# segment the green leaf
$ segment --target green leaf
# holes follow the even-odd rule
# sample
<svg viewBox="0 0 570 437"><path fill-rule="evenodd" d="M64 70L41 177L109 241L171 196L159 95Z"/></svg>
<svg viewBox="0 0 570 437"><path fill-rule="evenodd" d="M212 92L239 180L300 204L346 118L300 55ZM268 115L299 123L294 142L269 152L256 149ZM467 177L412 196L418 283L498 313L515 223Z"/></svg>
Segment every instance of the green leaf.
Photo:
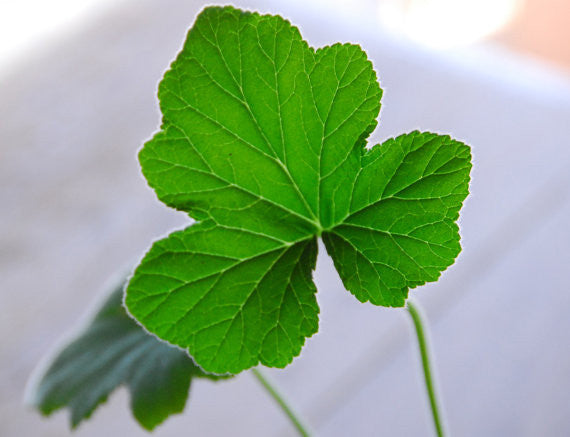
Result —
<svg viewBox="0 0 570 437"><path fill-rule="evenodd" d="M438 279L440 273L453 263L460 251L458 227L456 223L462 203L468 193L469 172L471 168L469 147L448 137L427 133L412 132L387 141L363 155L361 169L356 180L350 204L350 210L343 222L330 231L323 234L323 240L346 287L362 302L368 301L377 305L400 307L404 305L409 289Z"/></svg>
<svg viewBox="0 0 570 437"><path fill-rule="evenodd" d="M98 406L105 401L110 393L121 385L127 385L131 395L131 408L135 417L144 428L151 430L166 419L169 415L182 412L186 403L191 380L196 377L215 380L220 378L204 373L185 352L169 345L148 334L133 320L126 313L122 305L122 286L114 290L103 304L87 328L57 353L41 376L33 386L28 401L46 415L65 406L71 410L71 427L76 427L82 420L87 419Z"/></svg>
<svg viewBox="0 0 570 437"><path fill-rule="evenodd" d="M135 272L127 290L126 304L130 313L158 337L188 350L201 367L213 373L236 373L260 363L282 368L298 355L305 340L318 330L318 309L312 277L317 252L316 239L321 235L346 287L360 300L387 306L403 306L409 289L435 279L459 254L458 211L469 190L470 148L445 136L413 132L367 150L365 141L376 125L382 93L371 63L358 45L339 44L315 50L303 40L297 28L279 16L261 15L227 7L211 7L204 9L189 32L184 47L161 81L158 94L163 117L161 129L142 149L139 156L144 176L163 202L190 215L199 222L154 244Z"/></svg>
<svg viewBox="0 0 570 437"><path fill-rule="evenodd" d="M138 319L144 324L152 325L156 335L178 345L183 345L192 351L194 359L210 371L236 373L245 368L253 366L261 359L265 365L283 367L300 352L303 338L316 332L318 308L311 276L315 264L317 248L315 238L294 243L284 242L245 230L225 227L208 220L172 234L154 245L141 264L129 286L129 305L132 312L135 307Z"/></svg>

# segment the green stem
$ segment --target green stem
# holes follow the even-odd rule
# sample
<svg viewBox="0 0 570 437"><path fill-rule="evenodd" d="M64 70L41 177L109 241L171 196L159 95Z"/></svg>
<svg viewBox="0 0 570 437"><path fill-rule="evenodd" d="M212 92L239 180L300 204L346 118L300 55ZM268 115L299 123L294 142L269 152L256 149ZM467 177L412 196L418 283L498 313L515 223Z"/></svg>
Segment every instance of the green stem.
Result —
<svg viewBox="0 0 570 437"><path fill-rule="evenodd" d="M303 423L302 421L292 408L267 378L259 369L254 368L252 371L255 376L262 385L278 404L291 421L301 436L306 437L310 436L308 429Z"/></svg>
<svg viewBox="0 0 570 437"><path fill-rule="evenodd" d="M439 403L436 394L436 390L430 363L430 355L428 347L428 342L426 338L424 317L423 316L422 311L418 305L411 300L407 300L407 308L412 318L417 336L422 362L425 383L428 394L435 428L438 436L443 437L444 435L444 427L442 422Z"/></svg>

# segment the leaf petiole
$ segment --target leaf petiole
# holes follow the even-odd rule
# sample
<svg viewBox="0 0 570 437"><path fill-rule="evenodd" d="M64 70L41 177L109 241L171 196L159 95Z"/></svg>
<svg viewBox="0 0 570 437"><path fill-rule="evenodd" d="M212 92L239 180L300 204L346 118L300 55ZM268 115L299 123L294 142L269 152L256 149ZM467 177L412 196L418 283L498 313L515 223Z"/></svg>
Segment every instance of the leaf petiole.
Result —
<svg viewBox="0 0 570 437"><path fill-rule="evenodd" d="M311 437L307 427L281 394L278 391L263 373L259 369L255 368L251 371L261 384L278 404L290 420L301 436L306 437Z"/></svg>
<svg viewBox="0 0 570 437"><path fill-rule="evenodd" d="M443 422L441 416L441 402L437 399L436 389L430 362L430 356L426 334L424 318L422 311L416 302L409 299L407 302L407 309L413 321L417 337L422 363L425 383L429 398L435 429L438 437L442 437L445 435Z"/></svg>

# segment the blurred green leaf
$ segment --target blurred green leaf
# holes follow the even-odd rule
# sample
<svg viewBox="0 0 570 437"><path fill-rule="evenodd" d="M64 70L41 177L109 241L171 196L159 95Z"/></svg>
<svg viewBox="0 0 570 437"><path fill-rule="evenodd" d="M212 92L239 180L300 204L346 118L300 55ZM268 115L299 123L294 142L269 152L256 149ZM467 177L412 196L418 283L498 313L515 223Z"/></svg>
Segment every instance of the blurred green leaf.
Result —
<svg viewBox="0 0 570 437"><path fill-rule="evenodd" d="M57 353L30 391L28 401L46 415L61 408L70 408L72 427L76 427L81 421L89 417L96 408L108 398L109 394L119 386L125 385L130 392L132 412L140 424L148 430L153 429L170 415L182 412L186 403L191 382L195 378L208 378L214 380L221 378L203 372L185 352L159 340L146 332L132 319L128 316L122 304L123 286L114 290L102 305L88 326Z"/></svg>

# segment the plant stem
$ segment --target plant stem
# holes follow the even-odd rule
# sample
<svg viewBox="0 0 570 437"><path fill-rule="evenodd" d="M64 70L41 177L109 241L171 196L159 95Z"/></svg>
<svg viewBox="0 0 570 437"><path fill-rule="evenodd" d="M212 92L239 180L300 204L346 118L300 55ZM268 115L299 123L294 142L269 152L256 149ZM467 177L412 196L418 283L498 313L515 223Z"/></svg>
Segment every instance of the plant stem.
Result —
<svg viewBox="0 0 570 437"><path fill-rule="evenodd" d="M310 434L307 428L299 417L294 411L284 398L261 371L255 368L251 370L261 384L278 404L291 421L301 436L306 437L310 437Z"/></svg>
<svg viewBox="0 0 570 437"><path fill-rule="evenodd" d="M425 321L421 308L413 301L410 298L407 302L407 308L412 318L417 336L421 357L426 388L429 398L434 424L438 437L444 437L444 428L441 417L440 409L440 403L437 398L435 384L430 363L430 355L426 336Z"/></svg>

